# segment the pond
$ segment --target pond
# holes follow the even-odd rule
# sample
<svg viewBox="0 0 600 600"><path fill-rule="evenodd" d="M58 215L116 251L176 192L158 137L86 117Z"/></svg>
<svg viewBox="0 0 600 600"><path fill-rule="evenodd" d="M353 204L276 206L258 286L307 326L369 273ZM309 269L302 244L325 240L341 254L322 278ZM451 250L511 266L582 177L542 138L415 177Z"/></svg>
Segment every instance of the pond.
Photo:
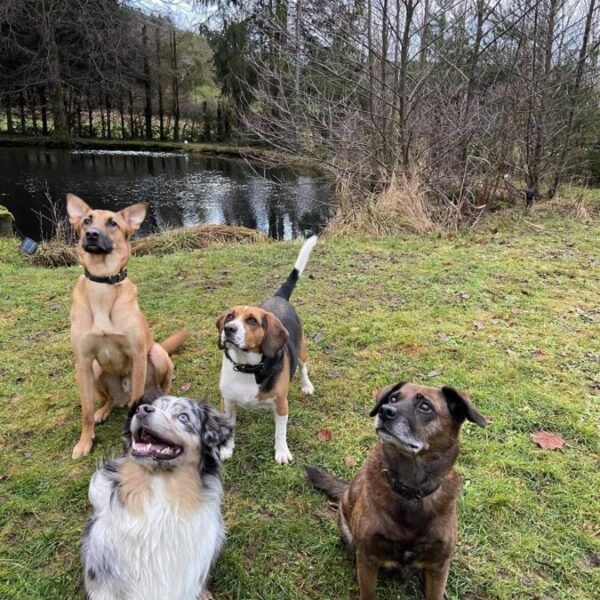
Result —
<svg viewBox="0 0 600 600"><path fill-rule="evenodd" d="M146 234L170 227L188 227L204 223L238 225L259 230L276 239L290 239L320 232L332 214L333 197L330 185L317 175L278 167L270 168L261 163L251 164L241 159L228 159L214 156L152 152L89 150L70 150L0 147L0 205L6 206L15 216L17 233L38 240L49 237L53 230L50 200L54 203L59 217L65 216L65 193L72 192L81 197L92 207L117 210L135 202L148 202L150 209L140 233Z"/></svg>

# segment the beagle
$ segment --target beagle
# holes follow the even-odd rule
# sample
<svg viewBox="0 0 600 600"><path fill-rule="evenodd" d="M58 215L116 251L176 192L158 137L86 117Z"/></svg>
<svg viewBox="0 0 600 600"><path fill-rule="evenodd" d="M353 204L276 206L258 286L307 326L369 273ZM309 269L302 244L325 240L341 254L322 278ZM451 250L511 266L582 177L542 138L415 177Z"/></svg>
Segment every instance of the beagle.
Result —
<svg viewBox="0 0 600 600"><path fill-rule="evenodd" d="M238 305L226 310L217 320L219 335L218 345L223 352L220 386L222 397L222 410L235 425L236 405L270 408L274 411L275 423L275 460L280 464L287 464L294 459L287 445L288 397L289 385L298 364L300 368L302 391L306 394L313 394L314 388L308 376L306 344L301 321L289 299L317 241L317 236L312 236L303 244L293 269L288 278L273 296L262 303L259 307ZM221 449L221 457L224 461L232 456L234 448L234 437L232 436Z"/></svg>

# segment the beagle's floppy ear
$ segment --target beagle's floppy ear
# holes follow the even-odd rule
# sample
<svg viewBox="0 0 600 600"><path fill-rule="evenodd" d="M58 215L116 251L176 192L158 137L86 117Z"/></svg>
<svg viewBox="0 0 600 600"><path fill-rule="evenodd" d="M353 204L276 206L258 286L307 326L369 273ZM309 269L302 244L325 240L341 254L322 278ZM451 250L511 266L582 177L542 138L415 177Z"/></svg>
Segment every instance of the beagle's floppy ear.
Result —
<svg viewBox="0 0 600 600"><path fill-rule="evenodd" d="M460 425L466 419L482 427L487 426L488 422L487 418L477 411L466 395L459 392L453 388L449 387L442 387L441 391L445 399L451 414Z"/></svg>
<svg viewBox="0 0 600 600"><path fill-rule="evenodd" d="M403 387L407 383L406 381L402 381L397 383L390 385L384 388L379 391L376 397L376 402L375 406L370 413L369 416L372 417L376 416L381 406L386 403L389 397L393 392L397 391Z"/></svg>
<svg viewBox="0 0 600 600"><path fill-rule="evenodd" d="M263 326L265 331L261 346L261 351L263 355L269 358L273 358L286 342L289 334L287 330L276 316L272 313L266 311L264 318L264 324Z"/></svg>
<svg viewBox="0 0 600 600"><path fill-rule="evenodd" d="M218 339L218 345L219 349L223 350L224 346L221 339L221 334L223 330L226 318L230 312L229 308L221 314L216 321L216 326L219 332Z"/></svg>
<svg viewBox="0 0 600 600"><path fill-rule="evenodd" d="M66 197L66 205L70 223L77 230L79 230L82 221L87 215L92 210L86 202L79 197L69 192Z"/></svg>
<svg viewBox="0 0 600 600"><path fill-rule="evenodd" d="M118 211L125 221L131 233L138 230L145 218L148 208L148 204L144 203L137 203Z"/></svg>

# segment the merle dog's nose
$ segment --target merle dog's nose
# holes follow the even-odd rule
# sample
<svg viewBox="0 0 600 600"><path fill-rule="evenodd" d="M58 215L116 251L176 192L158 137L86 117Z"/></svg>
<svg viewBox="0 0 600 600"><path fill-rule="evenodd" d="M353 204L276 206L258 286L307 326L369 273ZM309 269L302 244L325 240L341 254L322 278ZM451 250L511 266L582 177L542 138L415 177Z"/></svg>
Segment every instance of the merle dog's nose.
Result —
<svg viewBox="0 0 600 600"><path fill-rule="evenodd" d="M237 326L232 324L226 324L224 328L226 335L231 335L235 334L237 330Z"/></svg>
<svg viewBox="0 0 600 600"><path fill-rule="evenodd" d="M392 419L396 417L397 413L397 409L391 405L385 404L380 407L379 412L379 416L384 419Z"/></svg>
<svg viewBox="0 0 600 600"><path fill-rule="evenodd" d="M90 242L94 242L98 241L99 236L99 232L97 230L91 229L87 231L86 230L85 238L86 236L86 241Z"/></svg>
<svg viewBox="0 0 600 600"><path fill-rule="evenodd" d="M143 405L142 408L143 412L147 413L151 413L155 411L155 407L154 407L150 405Z"/></svg>

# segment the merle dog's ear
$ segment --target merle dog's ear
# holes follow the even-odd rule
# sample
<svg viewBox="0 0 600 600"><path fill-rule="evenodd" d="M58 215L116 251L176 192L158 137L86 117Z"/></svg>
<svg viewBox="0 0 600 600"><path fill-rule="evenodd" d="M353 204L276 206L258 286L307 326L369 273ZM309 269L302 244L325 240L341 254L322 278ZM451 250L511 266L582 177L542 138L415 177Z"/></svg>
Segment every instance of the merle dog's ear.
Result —
<svg viewBox="0 0 600 600"><path fill-rule="evenodd" d="M406 384L406 381L403 381L390 385L384 388L379 391L376 397L376 402L375 406L371 411L369 415L370 417L374 417L378 412L381 406L386 403L387 400L392 393L399 390L403 386Z"/></svg>
<svg viewBox="0 0 600 600"><path fill-rule="evenodd" d="M227 441L231 437L233 430L232 424L227 417L207 405L202 405L201 441L203 449L206 448L219 450Z"/></svg>
<svg viewBox="0 0 600 600"><path fill-rule="evenodd" d="M263 355L269 358L273 358L286 342L289 334L287 330L280 321L273 313L267 312L264 318L264 324L263 326L265 331L261 346L261 351Z"/></svg>
<svg viewBox="0 0 600 600"><path fill-rule="evenodd" d="M449 411L456 421L461 425L466 419L484 428L488 423L487 418L477 411L466 395L459 392L453 388L449 387L442 387L441 391L447 403Z"/></svg>
<svg viewBox="0 0 600 600"><path fill-rule="evenodd" d="M131 446L131 423L138 407L142 404L150 404L163 395L163 394L156 390L147 392L138 399L133 405L129 411L124 427L122 438L124 446L124 450L127 451Z"/></svg>

